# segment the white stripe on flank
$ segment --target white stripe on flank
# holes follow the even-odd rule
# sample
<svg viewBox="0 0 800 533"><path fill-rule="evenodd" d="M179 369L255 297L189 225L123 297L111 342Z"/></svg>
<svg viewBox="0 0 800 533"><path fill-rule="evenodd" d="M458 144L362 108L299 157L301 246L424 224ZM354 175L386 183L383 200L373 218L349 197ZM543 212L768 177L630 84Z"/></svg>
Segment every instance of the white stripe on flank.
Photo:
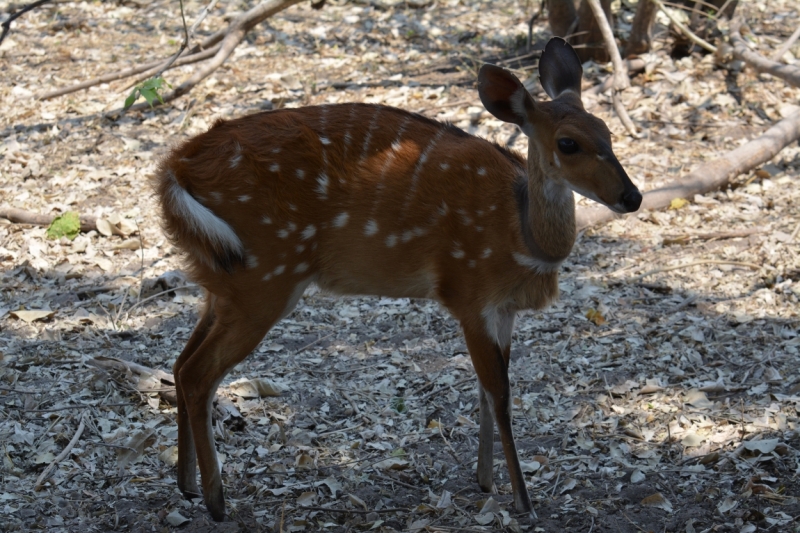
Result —
<svg viewBox="0 0 800 533"><path fill-rule="evenodd" d="M329 183L329 179L326 173L322 171L316 180L318 184L315 190L317 191L318 195L321 199L327 199L328 187Z"/></svg>
<svg viewBox="0 0 800 533"><path fill-rule="evenodd" d="M380 108L376 107L369 125L364 141L362 148L362 153L360 157L360 161L365 161L367 157L368 153L369 147L373 133L373 131L377 124L378 118L380 114Z"/></svg>
<svg viewBox="0 0 800 533"><path fill-rule="evenodd" d="M201 204L179 185L173 172L168 170L167 174L169 185L165 197L166 202L170 209L179 217L187 221L189 226L199 237L207 239L213 247L227 254L242 256L244 252L242 242L230 226L210 210Z"/></svg>
<svg viewBox="0 0 800 533"><path fill-rule="evenodd" d="M422 169L429 156L436 146L437 143L445 133L445 128L441 127L427 145L419 157L412 176L408 194L403 211L407 212L410 204L414 197Z"/></svg>

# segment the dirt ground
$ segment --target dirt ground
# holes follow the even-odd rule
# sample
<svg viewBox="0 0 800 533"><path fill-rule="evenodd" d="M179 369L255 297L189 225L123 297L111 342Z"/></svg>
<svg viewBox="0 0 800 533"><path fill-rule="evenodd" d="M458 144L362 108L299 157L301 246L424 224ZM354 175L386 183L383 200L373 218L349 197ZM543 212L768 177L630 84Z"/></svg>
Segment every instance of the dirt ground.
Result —
<svg viewBox="0 0 800 533"><path fill-rule="evenodd" d="M104 229L51 241L42 227L0 221L0 448L0 531L290 531L773 532L800 531L800 434L797 429L800 404L800 191L800 147L794 142L768 164L735 180L730 189L675 202L671 210L637 213L580 233L573 253L561 269L561 300L543 312L521 312L514 337L511 368L515 433L537 519L515 514L505 462L497 440L495 477L499 494L483 495L475 482L478 407L475 378L457 323L434 302L366 297L337 298L310 287L293 314L276 326L253 354L219 387L214 429L229 513L226 523L214 524L202 502L184 500L175 485L176 421L169 373L197 318L203 294L180 273L181 258L162 235L147 180L169 146L207 129L216 120L279 107L342 102L375 102L407 108L525 152L527 139L482 110L475 87L477 67L488 60L515 70L539 99L547 98L536 82L535 57L524 50L526 23L538 2L447 0L416 9L403 2L331 1L320 11L300 3L257 27L226 64L175 105L140 113L118 114L129 82L114 82L44 102L33 95L173 53L181 39L177 2L143 1L56 3L20 18L0 50L0 205L54 216L70 210L100 218ZM654 189L756 136L796 109L800 91L734 62L721 65L710 55L669 56L672 38L661 19L647 66L622 97L643 136L636 141L625 133L606 95L587 92L609 75L607 65L585 64L584 105L609 124L616 154L642 190ZM742 3L756 49L769 56L800 24L795 1ZM221 3L198 28L199 38L218 29L237 4ZM627 1L616 26L622 35L629 29L632 10ZM533 26L537 43L549 38L545 17ZM165 75L176 86L194 67L182 67ZM203 4L185 4L190 24Z"/></svg>

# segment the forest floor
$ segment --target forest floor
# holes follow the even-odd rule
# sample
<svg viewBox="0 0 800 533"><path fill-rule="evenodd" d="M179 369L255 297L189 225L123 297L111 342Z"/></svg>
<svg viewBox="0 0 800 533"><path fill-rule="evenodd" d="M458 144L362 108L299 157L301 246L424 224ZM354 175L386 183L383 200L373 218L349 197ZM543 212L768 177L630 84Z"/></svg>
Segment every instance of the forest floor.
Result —
<svg viewBox="0 0 800 533"><path fill-rule="evenodd" d="M357 531L800 532L800 363L800 187L800 148L795 142L768 164L736 179L729 189L676 202L670 210L633 214L580 233L573 254L561 268L561 299L545 311L520 313L513 342L511 368L515 433L537 520L514 513L505 461L496 442L496 495L482 494L475 480L477 397L474 373L457 322L432 301L365 297L337 298L310 287L293 314L276 326L248 359L234 369L219 388L214 427L230 517L215 525L201 501L186 501L177 490L174 391L154 374L118 370L142 367L169 372L196 322L203 294L180 274L181 258L162 234L148 180L168 148L226 118L277 107L343 102L375 102L403 107L526 152L526 138L484 112L475 89L477 66L488 60L517 71L538 99L546 99L536 80L535 57L525 55L526 22L535 6L521 1L444 0L424 9L380 0L330 3L317 12L304 2L257 26L226 64L175 105L139 113L115 114L128 92L124 80L43 102L31 96L172 53L182 39L176 1L60 3L31 12L16 22L0 53L0 205L54 216L69 210L106 220L105 229L50 241L41 226L0 223L0 531ZM659 22L653 52L623 99L644 136L636 141L625 133L606 95L584 94L586 109L608 122L619 159L642 190L654 189L762 133L770 124L796 110L800 91L734 63L720 67L710 55L669 56L672 38ZM798 12L788 1L739 3L764 55L778 47L800 23ZM606 65L585 64L584 91L605 79ZM207 35L224 24L220 6L199 26L198 35ZM547 40L546 18L533 27L536 42ZM165 76L175 86L193 67L183 67ZM632 15L628 8L617 21L623 35ZM202 4L186 3L190 24Z"/></svg>

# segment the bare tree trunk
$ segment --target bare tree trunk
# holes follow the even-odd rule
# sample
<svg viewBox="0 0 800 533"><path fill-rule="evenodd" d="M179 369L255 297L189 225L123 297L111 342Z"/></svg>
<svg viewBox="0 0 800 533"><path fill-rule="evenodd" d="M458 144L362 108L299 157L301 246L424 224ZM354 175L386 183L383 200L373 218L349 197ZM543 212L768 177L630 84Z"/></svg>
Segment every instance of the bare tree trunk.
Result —
<svg viewBox="0 0 800 533"><path fill-rule="evenodd" d="M658 10L657 6L649 0L639 0L633 22L630 37L624 51L625 56L641 54L651 50L652 30Z"/></svg>
<svg viewBox="0 0 800 533"><path fill-rule="evenodd" d="M578 12L578 23L577 34L573 42L576 46L576 50L581 61L584 62L591 59L599 63L604 63L610 60L609 55L605 46L601 29L594 15L591 7L586 0L582 0ZM601 0L601 6L610 25L613 27L613 16L610 8L611 0Z"/></svg>
<svg viewBox="0 0 800 533"><path fill-rule="evenodd" d="M547 0L547 4L548 16L551 32L554 36L567 37L573 29L573 25L577 23L577 13L574 0Z"/></svg>

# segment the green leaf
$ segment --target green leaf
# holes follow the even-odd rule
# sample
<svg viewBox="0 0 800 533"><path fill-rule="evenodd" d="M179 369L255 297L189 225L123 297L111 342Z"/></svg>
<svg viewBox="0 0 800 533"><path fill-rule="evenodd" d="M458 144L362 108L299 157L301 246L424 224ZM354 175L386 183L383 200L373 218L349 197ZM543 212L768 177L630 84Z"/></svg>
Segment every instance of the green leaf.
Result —
<svg viewBox="0 0 800 533"><path fill-rule="evenodd" d="M133 105L139 96L145 99L152 108L154 103L157 98L163 105L164 101L161 92L165 85L171 89L172 85L166 82L163 77L159 77L149 79L137 85L126 99L124 107L126 110Z"/></svg>
<svg viewBox="0 0 800 533"><path fill-rule="evenodd" d="M48 238L55 239L65 236L72 241L79 233L80 229L80 219L78 213L74 212L66 212L53 220L46 232Z"/></svg>
<svg viewBox="0 0 800 533"><path fill-rule="evenodd" d="M127 109L131 107L135 102L137 98L138 89L134 88L126 99L124 103L124 109Z"/></svg>

